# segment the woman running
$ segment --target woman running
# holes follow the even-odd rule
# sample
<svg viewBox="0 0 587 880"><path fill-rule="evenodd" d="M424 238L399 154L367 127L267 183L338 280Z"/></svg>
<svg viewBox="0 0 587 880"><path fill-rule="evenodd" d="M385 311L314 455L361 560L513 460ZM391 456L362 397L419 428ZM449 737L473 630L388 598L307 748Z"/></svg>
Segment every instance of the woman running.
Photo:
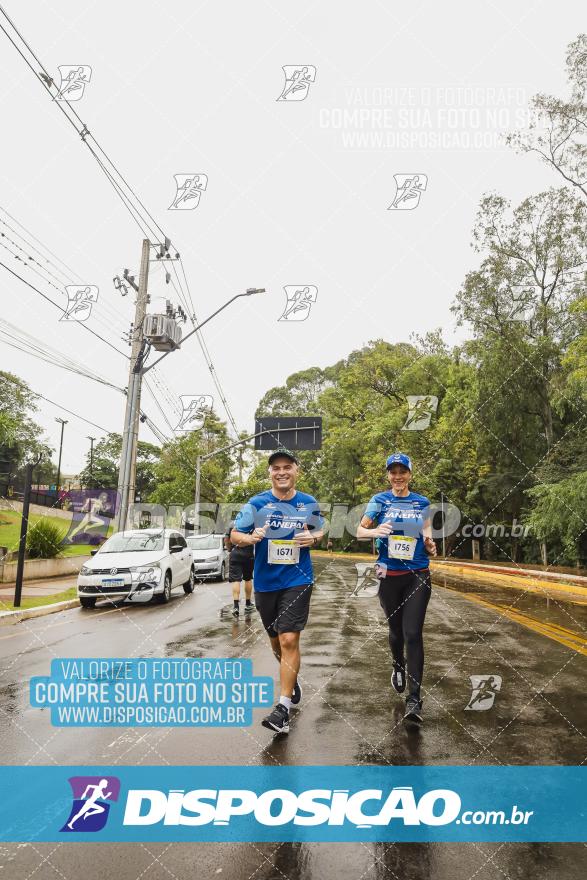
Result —
<svg viewBox="0 0 587 880"><path fill-rule="evenodd" d="M386 466L391 490L375 494L369 502L357 531L358 538L377 538L379 550L377 569L380 585L378 595L389 626L389 640L393 663L391 682L397 692L402 693L409 684L404 719L422 722L422 702L420 693L424 662L422 630L431 590L428 556L436 556L436 546L431 535L430 503L427 498L410 491L409 484L412 477L412 464L410 458L401 452L388 456Z"/></svg>

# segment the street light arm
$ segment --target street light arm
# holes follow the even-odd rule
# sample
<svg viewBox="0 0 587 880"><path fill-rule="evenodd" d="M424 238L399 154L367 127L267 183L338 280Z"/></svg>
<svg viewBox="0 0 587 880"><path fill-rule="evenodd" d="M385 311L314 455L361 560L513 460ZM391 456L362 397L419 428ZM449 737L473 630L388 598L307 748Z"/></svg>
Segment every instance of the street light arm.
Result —
<svg viewBox="0 0 587 880"><path fill-rule="evenodd" d="M265 289L255 288L249 288L246 292L237 294L226 302L191 331L182 340L182 344L193 335L198 332L201 328L238 298L265 292ZM164 354L148 366L142 369L143 375L150 370L171 353L172 352L165 352Z"/></svg>

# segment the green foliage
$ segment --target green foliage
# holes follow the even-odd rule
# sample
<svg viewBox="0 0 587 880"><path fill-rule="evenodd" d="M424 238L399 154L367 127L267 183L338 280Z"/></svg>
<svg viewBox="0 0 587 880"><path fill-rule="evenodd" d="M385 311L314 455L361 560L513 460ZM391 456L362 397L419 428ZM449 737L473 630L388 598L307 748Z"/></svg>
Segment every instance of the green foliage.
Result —
<svg viewBox="0 0 587 880"><path fill-rule="evenodd" d="M10 484L22 466L27 453L35 455L42 450L48 458L49 450L41 441L42 430L29 416L38 409L36 402L37 398L25 382L12 373L0 371L0 482Z"/></svg>
<svg viewBox="0 0 587 880"><path fill-rule="evenodd" d="M583 196L587 198L587 152L585 148L585 130L587 126L587 34L581 34L568 46L566 60L569 95L565 98L542 94L535 95L531 101L532 117L528 130L512 134L508 141L521 151L537 156L547 165L559 174L561 178Z"/></svg>
<svg viewBox="0 0 587 880"><path fill-rule="evenodd" d="M80 479L83 485L89 488L111 488L116 489L118 484L118 472L122 446L122 438L120 434L110 433L103 438L94 446L93 467L90 469L90 451L86 456L86 465L80 473ZM159 447L144 441L139 441L137 447L136 489L139 496L143 499L154 489L156 480L154 466L159 457L161 451Z"/></svg>
<svg viewBox="0 0 587 880"><path fill-rule="evenodd" d="M56 557L59 553L61 548L61 543L66 533L67 529L61 528L48 518L42 518L35 524L30 526L27 533L26 548L30 558L35 558L48 559Z"/></svg>
<svg viewBox="0 0 587 880"><path fill-rule="evenodd" d="M167 506L174 504L186 506L194 503L196 461L198 456L229 445L230 441L225 424L213 412L206 417L204 428L172 441L163 447L159 461L154 466L154 487L145 500ZM238 457L234 450L214 456L202 464L201 479L201 502L217 503L225 500L228 493L230 469L237 464Z"/></svg>
<svg viewBox="0 0 587 880"><path fill-rule="evenodd" d="M527 492L535 503L528 516L527 520L530 527L539 539L545 540L552 550L553 543L559 564L561 558L567 562L577 562L587 565L587 470L554 483L538 485Z"/></svg>

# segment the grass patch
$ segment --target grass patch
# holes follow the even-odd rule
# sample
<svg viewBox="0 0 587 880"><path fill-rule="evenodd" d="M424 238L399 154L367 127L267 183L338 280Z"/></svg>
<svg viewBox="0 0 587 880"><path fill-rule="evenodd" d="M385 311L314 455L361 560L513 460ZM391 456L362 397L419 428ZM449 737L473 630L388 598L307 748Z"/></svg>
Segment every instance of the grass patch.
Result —
<svg viewBox="0 0 587 880"><path fill-rule="evenodd" d="M0 611L7 611L27 609L44 606L67 600L77 598L77 591L74 586L64 591L46 596L30 597L22 598L20 608L16 610L13 604L5 599L0 599Z"/></svg>
<svg viewBox="0 0 587 880"><path fill-rule="evenodd" d="M0 512L0 546L7 547L9 552L14 552L18 550L22 517L21 512L3 509ZM68 531L71 519L39 514L30 514L29 519L29 532L40 519L48 519L64 533ZM84 555L89 555L91 549L97 548L87 544L66 544L62 548L57 558ZM108 531L108 536L114 532L112 524Z"/></svg>

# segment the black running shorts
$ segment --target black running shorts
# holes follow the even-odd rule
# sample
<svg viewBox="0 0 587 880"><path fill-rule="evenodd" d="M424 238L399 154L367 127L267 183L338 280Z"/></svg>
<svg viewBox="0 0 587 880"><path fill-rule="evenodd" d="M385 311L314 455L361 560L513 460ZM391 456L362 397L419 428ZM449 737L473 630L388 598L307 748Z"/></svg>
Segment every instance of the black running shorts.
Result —
<svg viewBox="0 0 587 880"><path fill-rule="evenodd" d="M251 580L253 576L254 558L253 554L246 554L239 550L232 549L229 558L229 581L231 583Z"/></svg>
<svg viewBox="0 0 587 880"><path fill-rule="evenodd" d="M279 633L300 632L304 629L308 619L312 589L312 584L265 592L255 591L255 604L267 633L271 638L275 638Z"/></svg>

